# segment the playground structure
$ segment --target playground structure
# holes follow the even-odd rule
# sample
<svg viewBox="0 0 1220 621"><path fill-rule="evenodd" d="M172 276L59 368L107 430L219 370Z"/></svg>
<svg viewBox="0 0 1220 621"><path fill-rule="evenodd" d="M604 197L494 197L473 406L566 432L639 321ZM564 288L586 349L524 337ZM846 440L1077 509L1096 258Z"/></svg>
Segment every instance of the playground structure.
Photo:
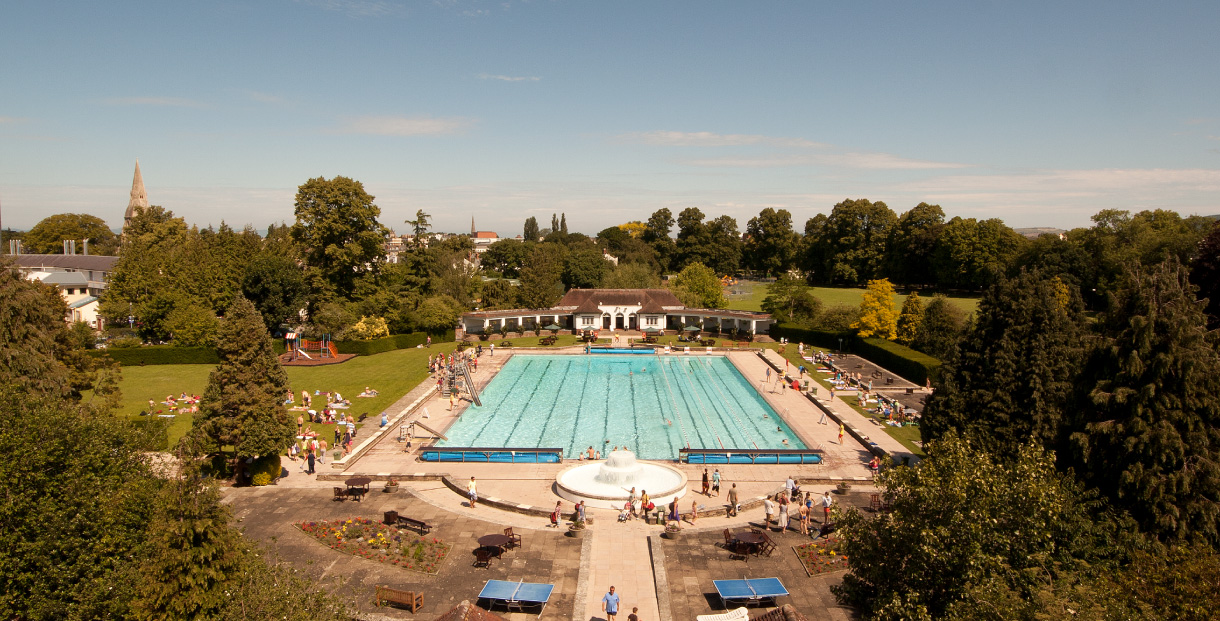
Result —
<svg viewBox="0 0 1220 621"><path fill-rule="evenodd" d="M300 334L290 332L285 336L285 340L287 361L292 362L302 359L315 360L338 359L340 356L329 334L323 335L321 340L312 341L303 339Z"/></svg>

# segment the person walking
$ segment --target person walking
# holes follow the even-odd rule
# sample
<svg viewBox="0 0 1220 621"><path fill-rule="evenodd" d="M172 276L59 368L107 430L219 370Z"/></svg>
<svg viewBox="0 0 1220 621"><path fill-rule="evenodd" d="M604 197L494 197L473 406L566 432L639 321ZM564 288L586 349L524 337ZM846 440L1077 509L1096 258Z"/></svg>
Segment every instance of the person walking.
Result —
<svg viewBox="0 0 1220 621"><path fill-rule="evenodd" d="M306 473L307 475L311 475L315 474L315 456L312 448L308 451L307 460L308 467Z"/></svg>
<svg viewBox="0 0 1220 621"><path fill-rule="evenodd" d="M834 501L828 490L820 501L823 508L824 514L823 524L828 523L831 509Z"/></svg>
<svg viewBox="0 0 1220 621"><path fill-rule="evenodd" d="M710 497L710 481L709 472L707 468L705 468L702 475L702 491L703 495Z"/></svg>
<svg viewBox="0 0 1220 621"><path fill-rule="evenodd" d="M726 517L736 517L738 510L738 494L735 483L733 483L727 495L728 503L728 508L726 513Z"/></svg>
<svg viewBox="0 0 1220 621"><path fill-rule="evenodd" d="M632 613L628 617L628 621L639 621L638 611L638 607L632 607Z"/></svg>
<svg viewBox="0 0 1220 621"><path fill-rule="evenodd" d="M718 498L719 497L720 491L721 480L721 476L717 468L712 475L712 490Z"/></svg>
<svg viewBox="0 0 1220 621"><path fill-rule="evenodd" d="M561 516L561 501L557 501L554 511L550 514L550 527L558 527Z"/></svg>
<svg viewBox="0 0 1220 621"><path fill-rule="evenodd" d="M842 423L841 422L839 425L838 438L840 445L843 445L844 427Z"/></svg>
<svg viewBox="0 0 1220 621"><path fill-rule="evenodd" d="M318 459L319 463L325 463L324 460L325 454L327 450L327 442L322 438L319 442L319 450Z"/></svg>
<svg viewBox="0 0 1220 621"><path fill-rule="evenodd" d="M610 586L609 591L602 599L602 611L606 613L609 621L615 621L619 606L620 596L615 593L615 586Z"/></svg>
<svg viewBox="0 0 1220 621"><path fill-rule="evenodd" d="M471 508L475 508L477 500L477 489L475 477L471 476L467 486L469 499Z"/></svg>

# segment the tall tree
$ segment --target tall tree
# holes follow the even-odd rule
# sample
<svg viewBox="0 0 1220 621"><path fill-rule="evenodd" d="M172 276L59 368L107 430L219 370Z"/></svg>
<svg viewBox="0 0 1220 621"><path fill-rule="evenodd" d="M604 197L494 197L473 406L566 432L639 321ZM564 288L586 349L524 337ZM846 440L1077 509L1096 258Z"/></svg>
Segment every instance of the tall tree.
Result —
<svg viewBox="0 0 1220 621"><path fill-rule="evenodd" d="M691 263L698 262L708 266L712 248L710 232L703 221L705 216L702 211L695 207L688 207L680 212L677 218L678 231L676 241L676 257L673 269L680 269Z"/></svg>
<svg viewBox="0 0 1220 621"><path fill-rule="evenodd" d="M412 241L415 248L419 248L423 247L427 230L431 227L430 220L432 215L425 213L422 209L417 211L416 215L414 219L405 221L406 224L411 225L413 237ZM372 197L369 197L371 203Z"/></svg>
<svg viewBox="0 0 1220 621"><path fill-rule="evenodd" d="M517 278L529 255L534 245L530 242L524 242L513 239L501 239L489 245L484 253L479 256L480 263L486 269L494 271L506 278Z"/></svg>
<svg viewBox="0 0 1220 621"><path fill-rule="evenodd" d="M955 217L946 224L942 230L933 260L939 286L966 289L981 289L994 282L1006 271L1007 267L1025 244L1026 240L998 219L978 220Z"/></svg>
<svg viewBox="0 0 1220 621"><path fill-rule="evenodd" d="M284 406L284 396L289 389L288 378L278 361L263 319L251 303L243 297L238 297L231 305L220 327L216 348L220 362L210 375L195 422L195 429L212 441L214 450L232 444L237 459L252 457L277 455L291 444L295 430Z"/></svg>
<svg viewBox="0 0 1220 621"><path fill-rule="evenodd" d="M1208 326L1210 330L1220 328L1220 224L1216 224L1209 235L1199 242L1198 249L1194 259L1191 264L1190 280L1194 286L1198 288L1198 299L1208 301L1205 310L1209 317Z"/></svg>
<svg viewBox="0 0 1220 621"><path fill-rule="evenodd" d="M929 302L924 310L912 347L939 359L946 360L950 358L961 338L966 321L965 313L954 305L943 295L938 294Z"/></svg>
<svg viewBox="0 0 1220 621"><path fill-rule="evenodd" d="M836 204L827 220L821 238L827 246L818 253L828 259L821 272L825 277L820 280L844 284L861 284L881 276L885 266L886 246L891 231L896 224L898 218L883 201L874 203L866 199L849 199Z"/></svg>
<svg viewBox="0 0 1220 621"><path fill-rule="evenodd" d="M951 431L978 436L978 441L1000 455L1010 455L1030 439L1050 449L1063 447L1075 376L1081 360L1082 310L1078 295L1057 279L1046 280L1040 273L1026 272L1013 279L1003 278L987 290L980 302L974 323L954 356L941 367L939 385L928 401L920 427L925 441L933 440Z"/></svg>
<svg viewBox="0 0 1220 621"><path fill-rule="evenodd" d="M744 249L747 264L753 269L768 275L778 275L789 270L793 264L798 243L798 236L792 228L791 214L785 209L776 210L768 207L762 210L757 217L751 218L747 224Z"/></svg>
<svg viewBox="0 0 1220 621"><path fill-rule="evenodd" d="M707 264L718 274L732 275L740 272L744 245L735 219L727 215L722 215L708 222L706 226L708 237Z"/></svg>
<svg viewBox="0 0 1220 621"><path fill-rule="evenodd" d="M640 235L640 239L651 246L655 252L657 260L663 272L673 269L673 263L676 250L676 244L669 234L675 222L671 211L667 208L663 208L654 212L647 221Z"/></svg>
<svg viewBox="0 0 1220 621"><path fill-rule="evenodd" d="M660 276L652 266L644 263L630 263L620 260L619 264L608 271L603 279L601 287L611 289L641 289L658 288L661 284Z"/></svg>
<svg viewBox="0 0 1220 621"><path fill-rule="evenodd" d="M114 255L118 248L118 237L109 229L101 218L87 214L68 214L48 215L23 236L23 242L26 252L53 254L63 254L63 240L75 240L78 253L84 253L84 240L89 240L89 253L96 255Z"/></svg>
<svg viewBox="0 0 1220 621"><path fill-rule="evenodd" d="M534 242L538 241L540 237L540 233L536 217L531 216L525 220L523 232L523 239L527 242Z"/></svg>
<svg viewBox="0 0 1220 621"><path fill-rule="evenodd" d="M0 265L0 341L0 385L11 385L37 394L66 395L69 389L69 370L59 357L65 339L63 318L67 310L64 300L53 287L24 279L5 260Z"/></svg>
<svg viewBox="0 0 1220 621"><path fill-rule="evenodd" d="M785 321L811 327L821 310L821 302L813 295L812 290L803 279L784 274L767 287L767 294L760 307L778 321Z"/></svg>
<svg viewBox="0 0 1220 621"><path fill-rule="evenodd" d="M911 292L903 303L896 327L896 341L909 347L915 341L923 318L924 311L921 299L916 292Z"/></svg>
<svg viewBox="0 0 1220 621"><path fill-rule="evenodd" d="M559 227L559 231L566 235L569 231L568 230L566 219L566 213L561 213Z"/></svg>
<svg viewBox="0 0 1220 621"><path fill-rule="evenodd" d="M721 283L714 272L709 268L699 263L692 263L671 279L670 284L676 296L688 306L710 309L723 308L726 304Z"/></svg>
<svg viewBox="0 0 1220 621"><path fill-rule="evenodd" d="M1173 257L1153 268L1133 267L1100 323L1104 338L1093 347L1078 384L1086 393L1076 405L1077 416L1072 439L1074 463L1084 480L1127 509L1148 533L1165 540L1201 540L1213 546L1220 544L1220 431L1220 358L1214 333L1208 333L1202 306L1195 298L1184 267Z"/></svg>
<svg viewBox="0 0 1220 621"><path fill-rule="evenodd" d="M295 203L296 222L292 229L292 237L301 245L308 272L313 276L311 285L316 291L321 285L340 296L350 296L358 279L363 274L375 270L383 261L383 244L388 231L377 219L381 212L360 182L343 176L337 176L330 180L321 177L310 179L299 187Z"/></svg>
<svg viewBox="0 0 1220 621"><path fill-rule="evenodd" d="M600 250L591 246L574 250L569 253L565 261L562 277L565 288L594 288L600 285L612 264L605 259Z"/></svg>
<svg viewBox="0 0 1220 621"><path fill-rule="evenodd" d="M521 271L521 281L520 299L523 306L527 308L548 308L557 303L564 293L562 277L567 251L562 245L550 243L542 243L535 246L531 253L528 263Z"/></svg>
<svg viewBox="0 0 1220 621"><path fill-rule="evenodd" d="M268 331L273 332L285 323L294 323L300 320L298 313L304 304L306 292L304 276L300 267L289 257L268 252L264 252L254 257L246 267L242 282L242 294L253 303L262 317Z"/></svg>
<svg viewBox="0 0 1220 621"><path fill-rule="evenodd" d="M551 232L560 232L561 230L560 223L557 215L553 213L552 216L551 226L550 228Z"/></svg>
<svg viewBox="0 0 1220 621"><path fill-rule="evenodd" d="M888 252L887 270L891 279L900 284L911 285L931 285L935 283L935 274L932 269L932 259L945 219L945 214L939 205L931 205L923 202L900 216L891 231L891 236L887 244Z"/></svg>
<svg viewBox="0 0 1220 621"><path fill-rule="evenodd" d="M860 317L852 327L856 329L859 336L864 338L877 337L893 341L897 335L897 323L898 315L894 307L894 299L895 295L893 286L888 279L869 280L867 289L863 295L860 307Z"/></svg>

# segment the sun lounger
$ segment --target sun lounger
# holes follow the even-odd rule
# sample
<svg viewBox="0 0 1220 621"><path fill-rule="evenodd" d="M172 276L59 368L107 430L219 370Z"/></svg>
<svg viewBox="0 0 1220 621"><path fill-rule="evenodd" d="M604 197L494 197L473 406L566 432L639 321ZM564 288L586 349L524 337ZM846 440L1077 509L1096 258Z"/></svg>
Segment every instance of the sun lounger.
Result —
<svg viewBox="0 0 1220 621"><path fill-rule="evenodd" d="M731 601L744 603L748 605L752 603L760 603L769 600L774 604L775 598L790 595L778 578L765 578L763 579L726 580L713 580L714 585L726 608Z"/></svg>
<svg viewBox="0 0 1220 621"><path fill-rule="evenodd" d="M489 580L478 596L479 599L486 599L493 603L502 603L511 611L517 611L522 612L525 606L540 606L539 618L542 614L554 588L553 584L516 582L496 580Z"/></svg>
<svg viewBox="0 0 1220 621"><path fill-rule="evenodd" d="M749 619L749 613L747 607L740 607L727 613L719 614L697 615L697 621L745 621Z"/></svg>

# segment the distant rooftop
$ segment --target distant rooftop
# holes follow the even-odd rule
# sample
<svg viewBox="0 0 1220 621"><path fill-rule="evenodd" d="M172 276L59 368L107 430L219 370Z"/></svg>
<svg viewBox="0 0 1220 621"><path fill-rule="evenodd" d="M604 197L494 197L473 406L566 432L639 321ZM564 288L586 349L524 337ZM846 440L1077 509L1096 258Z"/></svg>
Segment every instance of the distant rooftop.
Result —
<svg viewBox="0 0 1220 621"><path fill-rule="evenodd" d="M81 270L104 271L112 271L119 258L115 256L93 255L31 254L21 254L19 255L6 255L12 258L18 267L29 269L37 269L44 271Z"/></svg>

